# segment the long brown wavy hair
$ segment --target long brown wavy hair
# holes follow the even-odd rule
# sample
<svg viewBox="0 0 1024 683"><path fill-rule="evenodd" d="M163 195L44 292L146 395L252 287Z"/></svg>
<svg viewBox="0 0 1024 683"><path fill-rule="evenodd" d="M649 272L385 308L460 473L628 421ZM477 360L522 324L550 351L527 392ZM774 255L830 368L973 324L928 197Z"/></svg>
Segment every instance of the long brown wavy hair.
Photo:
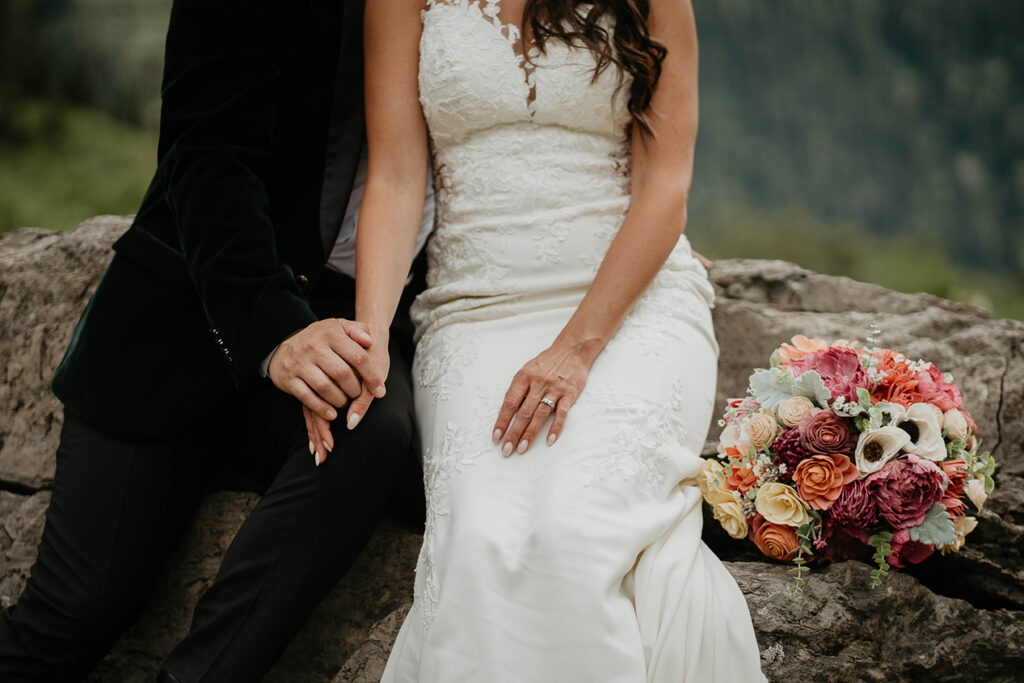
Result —
<svg viewBox="0 0 1024 683"><path fill-rule="evenodd" d="M667 53L666 48L651 38L648 26L650 0L594 0L588 3L577 0L527 0L524 10L523 25L529 27L537 47L542 50L547 39L561 40L571 45L584 46L593 51L598 59L594 79L613 63L632 76L628 108L634 122L645 134L651 134L648 111L654 90L661 74L662 63ZM611 36L600 24L600 19L606 15L613 19L614 29ZM589 4L591 9L579 13L580 6Z"/></svg>

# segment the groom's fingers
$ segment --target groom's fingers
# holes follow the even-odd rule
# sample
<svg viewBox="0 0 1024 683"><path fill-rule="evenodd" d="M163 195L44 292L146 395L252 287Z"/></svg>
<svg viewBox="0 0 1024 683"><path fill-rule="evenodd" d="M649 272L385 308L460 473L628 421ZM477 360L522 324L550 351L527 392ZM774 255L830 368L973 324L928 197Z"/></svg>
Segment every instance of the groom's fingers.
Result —
<svg viewBox="0 0 1024 683"><path fill-rule="evenodd" d="M364 383L361 394L349 405L346 425L349 430L354 429L365 415L374 397Z"/></svg>
<svg viewBox="0 0 1024 683"><path fill-rule="evenodd" d="M368 327L365 323L343 319L341 319L341 325L346 335L365 348L372 346L373 340Z"/></svg>
<svg viewBox="0 0 1024 683"><path fill-rule="evenodd" d="M297 399L312 412L326 420L332 420L336 418L338 413L333 407L317 395L303 380L297 378L287 384L286 391Z"/></svg>

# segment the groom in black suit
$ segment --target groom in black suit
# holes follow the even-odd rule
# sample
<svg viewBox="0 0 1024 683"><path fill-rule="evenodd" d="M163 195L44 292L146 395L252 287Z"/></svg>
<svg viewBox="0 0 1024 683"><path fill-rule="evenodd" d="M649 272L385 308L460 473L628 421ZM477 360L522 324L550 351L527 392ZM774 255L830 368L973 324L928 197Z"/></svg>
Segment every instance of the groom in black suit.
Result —
<svg viewBox="0 0 1024 683"><path fill-rule="evenodd" d="M158 169L133 224L114 246L115 254L86 310L52 384L66 409L53 492L35 566L19 602L0 616L0 681L73 681L87 676L138 612L168 551L188 525L204 490L227 479L266 491L230 545L215 581L195 608L191 631L165 662L161 681L258 681L322 598L355 561L403 478L418 477L409 370L412 346L407 307L420 279L413 276L389 339L391 367L383 397L382 379L362 372L361 348L374 341L347 319L354 318L353 239L360 187L365 177L362 90L362 0L175 0L167 40ZM304 404L333 421L333 451L323 464L313 456L300 406ZM378 397L355 430L345 429L344 406L364 385Z"/></svg>

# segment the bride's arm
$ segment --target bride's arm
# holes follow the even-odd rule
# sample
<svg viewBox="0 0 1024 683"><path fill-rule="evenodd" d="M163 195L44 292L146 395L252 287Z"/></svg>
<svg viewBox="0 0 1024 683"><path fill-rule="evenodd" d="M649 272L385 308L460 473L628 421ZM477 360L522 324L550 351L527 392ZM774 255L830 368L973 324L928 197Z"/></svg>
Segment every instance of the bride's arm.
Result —
<svg viewBox="0 0 1024 683"><path fill-rule="evenodd" d="M690 189L698 118L698 47L692 7L689 0L652 0L649 24L652 38L668 49L648 114L653 135L643 135L635 125L632 140L631 206L584 299L552 345L524 366L512 381L493 431L494 442L504 440L503 453L524 452L533 441L553 409L539 401L546 396L557 405L547 441L552 444L562 430L568 411L583 389L590 367L666 260L685 228L687 197Z"/></svg>
<svg viewBox="0 0 1024 683"><path fill-rule="evenodd" d="M365 72L365 104L369 161L367 179L358 222L356 241L356 319L368 325L374 342L369 351L372 363L379 365L385 378L389 364L388 348L389 330L410 268L423 211L428 150L426 127L419 101L417 79L421 0L370 0L366 3L364 36ZM363 393L349 407L347 421L349 428L354 428L372 401L374 387L363 387Z"/></svg>

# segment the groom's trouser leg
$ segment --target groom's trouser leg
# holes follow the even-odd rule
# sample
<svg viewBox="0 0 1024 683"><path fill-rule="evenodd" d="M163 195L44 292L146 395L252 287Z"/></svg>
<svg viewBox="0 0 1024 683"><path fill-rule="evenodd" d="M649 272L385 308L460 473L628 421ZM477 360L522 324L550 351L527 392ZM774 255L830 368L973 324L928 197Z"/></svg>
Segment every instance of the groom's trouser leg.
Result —
<svg viewBox="0 0 1024 683"><path fill-rule="evenodd" d="M0 681L11 683L26 681L79 681L94 668L137 612L166 553L187 526L199 500L201 484L175 442L125 442L103 434L70 413L65 413L53 490L38 555L25 588L16 605L0 615Z"/></svg>
<svg viewBox="0 0 1024 683"><path fill-rule="evenodd" d="M293 436L287 459L273 483L242 526L225 555L215 581L197 604L190 633L169 656L163 667L185 683L196 681L259 681L319 603L355 561L370 538L400 478L416 467L412 391L409 375L411 348L406 330L398 334L392 328L391 365L385 398L375 401L355 431L348 431L338 419L333 430L336 445L325 463L315 467L298 403L283 395L276 413Z"/></svg>

